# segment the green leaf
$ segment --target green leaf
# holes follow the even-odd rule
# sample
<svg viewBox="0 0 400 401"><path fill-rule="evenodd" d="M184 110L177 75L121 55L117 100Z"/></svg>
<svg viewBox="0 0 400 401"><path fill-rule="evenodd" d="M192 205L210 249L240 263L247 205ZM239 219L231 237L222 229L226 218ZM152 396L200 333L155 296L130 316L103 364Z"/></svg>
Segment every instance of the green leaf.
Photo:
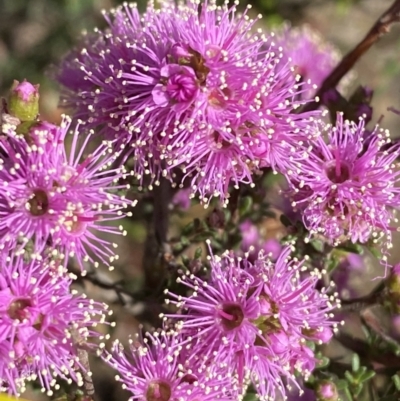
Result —
<svg viewBox="0 0 400 401"><path fill-rule="evenodd" d="M189 257L187 255L183 254L182 253L181 258L182 263L185 267L189 267L190 261Z"/></svg>
<svg viewBox="0 0 400 401"><path fill-rule="evenodd" d="M320 369L324 368L329 365L330 361L330 359L324 356L318 356L317 363L317 368Z"/></svg>
<svg viewBox="0 0 400 401"><path fill-rule="evenodd" d="M196 248L194 256L194 259L200 259L202 255L202 249L203 248L200 247Z"/></svg>
<svg viewBox="0 0 400 401"><path fill-rule="evenodd" d="M395 386L398 391L400 391L400 376L397 374L396 374L392 376L392 379Z"/></svg>
<svg viewBox="0 0 400 401"><path fill-rule="evenodd" d="M190 244L191 244L189 239L185 236L184 237L182 234L180 243L185 247L190 246Z"/></svg>
<svg viewBox="0 0 400 401"><path fill-rule="evenodd" d="M337 249L347 252L361 255L364 251L362 246L358 244L354 244L349 242L346 243L341 245L336 248Z"/></svg>
<svg viewBox="0 0 400 401"><path fill-rule="evenodd" d="M320 240L315 239L311 241L310 242L310 243L312 246L317 252L322 253L324 251L324 247L325 243L324 242Z"/></svg>
<svg viewBox="0 0 400 401"><path fill-rule="evenodd" d="M367 370L360 375L359 380L361 382L365 382L369 380L375 376L376 374L376 372L369 370Z"/></svg>
<svg viewBox="0 0 400 401"><path fill-rule="evenodd" d="M345 387L344 390L345 395L346 393L347 399L349 401L353 401L353 398L351 393L348 387Z"/></svg>
<svg viewBox="0 0 400 401"><path fill-rule="evenodd" d="M352 371L357 373L360 367L360 360L358 354L353 354L352 361Z"/></svg>
<svg viewBox="0 0 400 401"><path fill-rule="evenodd" d="M248 392L247 392L243 399L243 401L257 401L258 399L257 395L256 393Z"/></svg>
<svg viewBox="0 0 400 401"><path fill-rule="evenodd" d="M240 216L244 216L246 214L251 211L253 205L253 201L251 197L249 196L244 196L240 201L239 210Z"/></svg>
<svg viewBox="0 0 400 401"><path fill-rule="evenodd" d="M189 223L182 229L182 235L188 235L192 233L193 233L194 229L195 229L195 225L193 221Z"/></svg>
<svg viewBox="0 0 400 401"><path fill-rule="evenodd" d="M337 258L333 256L331 256L327 261L325 267L328 273L332 273L338 266L340 262L339 258Z"/></svg>
<svg viewBox="0 0 400 401"><path fill-rule="evenodd" d="M352 374L348 371L346 371L344 375L347 380L349 383L353 383L354 382L354 378Z"/></svg>
<svg viewBox="0 0 400 401"><path fill-rule="evenodd" d="M363 388L363 384L360 383L355 386L354 386L352 391L354 396L357 397L361 392Z"/></svg>
<svg viewBox="0 0 400 401"><path fill-rule="evenodd" d="M382 257L382 252L381 254L380 250L373 246L372 246L368 248L372 255L376 257L377 259L381 259Z"/></svg>
<svg viewBox="0 0 400 401"><path fill-rule="evenodd" d="M336 386L338 390L343 390L348 387L348 383L347 381L343 379L339 379L338 381L337 379Z"/></svg>

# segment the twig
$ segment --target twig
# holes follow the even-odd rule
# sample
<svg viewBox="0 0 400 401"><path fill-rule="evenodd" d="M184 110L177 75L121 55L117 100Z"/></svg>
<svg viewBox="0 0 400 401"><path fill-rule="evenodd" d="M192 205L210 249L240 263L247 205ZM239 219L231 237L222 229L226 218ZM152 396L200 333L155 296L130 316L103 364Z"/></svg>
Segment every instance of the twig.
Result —
<svg viewBox="0 0 400 401"><path fill-rule="evenodd" d="M171 183L167 179L162 178L159 185L155 187L153 191L154 197L154 210L151 220L149 221L143 261L143 268L145 273L146 289L152 292L159 288L162 283L165 276L165 265L171 252L167 239L169 216L169 205L172 195Z"/></svg>
<svg viewBox="0 0 400 401"><path fill-rule="evenodd" d="M72 273L76 276L78 280L83 281L87 281L100 288L109 290L113 290L116 294L121 304L125 306L126 302L123 295L127 296L132 299L132 302L136 300L137 295L125 289L121 286L121 282L115 282L109 283L111 282L104 281L99 277L96 271L85 272L83 275L82 272L69 264L68 267L68 271Z"/></svg>
<svg viewBox="0 0 400 401"><path fill-rule="evenodd" d="M79 362L82 368L81 370L83 382L83 391L85 396L84 401L96 401L95 390L91 374L88 351L84 348L85 344L83 343L79 334L77 330L72 330L72 337L74 341L77 348L77 351Z"/></svg>
<svg viewBox="0 0 400 401"><path fill-rule="evenodd" d="M383 299L385 287L385 283L382 281L371 293L367 295L362 297L349 299L341 300L341 309L347 311L360 312L372 305L380 303Z"/></svg>
<svg viewBox="0 0 400 401"><path fill-rule="evenodd" d="M332 88L336 87L340 81L366 51L385 34L388 33L392 24L400 21L400 0L396 0L388 10L384 12L364 38L358 45L345 56L337 66L323 82L316 95L317 98L323 101L324 95L326 93ZM310 111L319 107L319 102L315 101L306 104L302 110L303 111Z"/></svg>
<svg viewBox="0 0 400 401"><path fill-rule="evenodd" d="M80 348L78 348L78 356L79 360L83 367L84 368L82 372L83 376L83 380L84 392L87 397L85 401L92 401L96 400L95 394L95 390L92 378L90 369L88 352L87 351Z"/></svg>
<svg viewBox="0 0 400 401"><path fill-rule="evenodd" d="M400 343L390 336L388 329L384 327L382 323L373 312L369 310L364 310L361 315L361 318L364 324L366 325L382 338L384 340L388 343L394 346L395 348L400 349ZM398 361L400 359L397 357Z"/></svg>

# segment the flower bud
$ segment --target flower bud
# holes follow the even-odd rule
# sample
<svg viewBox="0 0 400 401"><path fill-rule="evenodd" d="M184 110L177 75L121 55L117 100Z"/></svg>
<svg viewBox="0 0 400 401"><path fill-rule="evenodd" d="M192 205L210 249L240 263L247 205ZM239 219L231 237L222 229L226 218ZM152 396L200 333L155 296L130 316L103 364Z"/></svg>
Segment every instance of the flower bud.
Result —
<svg viewBox="0 0 400 401"><path fill-rule="evenodd" d="M315 391L316 393L316 399L319 401L338 401L339 397L338 392L336 386L333 382L326 380L325 380L318 383Z"/></svg>
<svg viewBox="0 0 400 401"><path fill-rule="evenodd" d="M39 112L39 85L33 85L25 80L21 83L15 80L13 84L9 95L8 108L9 114L17 118L22 121L30 121L35 120Z"/></svg>

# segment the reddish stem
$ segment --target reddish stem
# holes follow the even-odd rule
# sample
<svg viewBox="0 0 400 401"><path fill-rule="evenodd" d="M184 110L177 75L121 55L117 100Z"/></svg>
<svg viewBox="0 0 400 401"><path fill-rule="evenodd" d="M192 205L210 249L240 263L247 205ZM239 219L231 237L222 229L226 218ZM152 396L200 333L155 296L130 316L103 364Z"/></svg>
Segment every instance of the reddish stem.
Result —
<svg viewBox="0 0 400 401"><path fill-rule="evenodd" d="M392 24L400 21L400 0L396 0L388 10L386 10L373 26L361 42L345 56L337 66L324 81L316 94L316 98L318 101L307 103L301 111L310 111L318 108L320 104L320 99L323 99L324 94L328 92L332 88L336 87L340 81L355 64L362 55L367 52L371 46L381 38L384 34L388 33Z"/></svg>

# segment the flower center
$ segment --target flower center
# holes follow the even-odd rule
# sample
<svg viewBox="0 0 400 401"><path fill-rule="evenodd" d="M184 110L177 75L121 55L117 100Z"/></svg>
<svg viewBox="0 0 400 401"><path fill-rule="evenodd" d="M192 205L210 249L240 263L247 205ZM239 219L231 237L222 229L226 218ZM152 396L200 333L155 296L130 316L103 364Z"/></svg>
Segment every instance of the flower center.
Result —
<svg viewBox="0 0 400 401"><path fill-rule="evenodd" d="M232 94L231 90L229 88L225 88L221 90L219 89L215 89L209 94L208 99L209 104L213 107L217 109L222 109L226 107L226 105L227 101L231 98Z"/></svg>
<svg viewBox="0 0 400 401"><path fill-rule="evenodd" d="M210 71L210 70L205 64L205 60L203 56L198 52L191 48L185 45L177 44L171 47L171 53L167 57L171 64L178 63L176 64L187 66L192 68L195 73L198 82L201 86L205 85L207 77Z"/></svg>
<svg viewBox="0 0 400 401"><path fill-rule="evenodd" d="M338 184L342 183L346 181L350 178L350 169L347 163L338 161L333 161L328 163L325 167L325 173L328 179L332 182L336 184Z"/></svg>
<svg viewBox="0 0 400 401"><path fill-rule="evenodd" d="M210 71L210 70L205 64L205 60L200 53L192 49L188 50L191 54L189 65L192 67L195 72L196 76L198 79L200 85L204 85L206 82L207 76Z"/></svg>
<svg viewBox="0 0 400 401"><path fill-rule="evenodd" d="M242 323L244 319L244 314L242 309L239 305L235 304L224 304L218 314L222 324L226 330L232 330L239 327Z"/></svg>
<svg viewBox="0 0 400 401"><path fill-rule="evenodd" d="M146 392L146 400L149 401L169 401L170 398L172 393L170 385L164 382L159 380L155 380L155 381L150 382Z"/></svg>
<svg viewBox="0 0 400 401"><path fill-rule="evenodd" d="M82 216L77 216L75 214L71 220L65 220L64 225L68 233L73 235L78 236L82 235L86 230L88 222L92 222L95 220L94 218L86 219Z"/></svg>
<svg viewBox="0 0 400 401"><path fill-rule="evenodd" d="M212 139L215 145L218 150L223 149L227 149L231 147L231 143L225 139L223 137L220 132L219 132L215 130L212 134Z"/></svg>
<svg viewBox="0 0 400 401"><path fill-rule="evenodd" d="M21 322L25 319L29 318L29 311L25 308L32 306L31 302L29 299L25 299L21 298L23 299L18 299L12 302L9 307L7 311L8 314L10 318L14 320L18 320Z"/></svg>
<svg viewBox="0 0 400 401"><path fill-rule="evenodd" d="M47 194L44 190L40 189L35 189L33 192L33 197L28 201L30 213L34 216L41 216L45 214L48 210L49 206L49 202Z"/></svg>
<svg viewBox="0 0 400 401"><path fill-rule="evenodd" d="M197 85L194 77L188 74L183 73L179 74L179 73L170 77L167 82L166 86L166 90L170 97L172 99L177 102L187 102L191 100L194 96L197 90Z"/></svg>

